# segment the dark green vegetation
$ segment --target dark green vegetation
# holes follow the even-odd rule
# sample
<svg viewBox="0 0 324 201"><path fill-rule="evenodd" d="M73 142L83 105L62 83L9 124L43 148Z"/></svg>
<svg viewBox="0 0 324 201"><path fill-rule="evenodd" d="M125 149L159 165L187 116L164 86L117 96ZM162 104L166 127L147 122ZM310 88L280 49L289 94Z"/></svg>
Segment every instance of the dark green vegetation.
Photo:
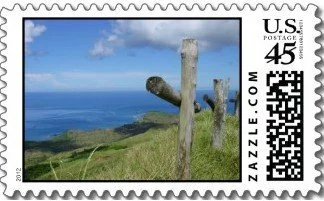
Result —
<svg viewBox="0 0 324 201"><path fill-rule="evenodd" d="M143 118L133 123L111 130L77 131L70 131L61 135L53 137L51 140L39 142L26 142L25 161L25 178L29 180L55 179L64 180L80 179L91 180L108 180L112 179L116 180L133 179L154 180L175 179L176 146L178 131L178 116L155 112L150 112L143 116ZM235 180L239 178L239 122L237 117L226 115L226 136L222 148L217 150L210 146L213 119L211 111L203 111L195 115L194 136L191 161L192 179L213 179L218 180L227 179L231 179Z"/></svg>

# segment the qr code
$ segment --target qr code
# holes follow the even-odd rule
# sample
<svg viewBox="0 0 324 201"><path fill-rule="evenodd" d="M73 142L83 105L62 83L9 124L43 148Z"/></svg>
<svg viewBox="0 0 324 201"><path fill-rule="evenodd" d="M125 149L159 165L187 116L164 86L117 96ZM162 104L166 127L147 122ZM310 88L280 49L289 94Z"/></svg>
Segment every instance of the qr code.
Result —
<svg viewBox="0 0 324 201"><path fill-rule="evenodd" d="M303 71L270 71L267 75L267 111L269 115L267 119L267 143L270 147L270 151L267 157L268 162L267 169L267 180L303 180Z"/></svg>

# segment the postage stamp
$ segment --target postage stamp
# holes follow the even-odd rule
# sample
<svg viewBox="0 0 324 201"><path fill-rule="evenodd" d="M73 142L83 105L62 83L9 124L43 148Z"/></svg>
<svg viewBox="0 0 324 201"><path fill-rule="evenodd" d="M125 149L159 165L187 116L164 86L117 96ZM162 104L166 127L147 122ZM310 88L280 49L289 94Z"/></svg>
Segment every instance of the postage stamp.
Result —
<svg viewBox="0 0 324 201"><path fill-rule="evenodd" d="M74 194L81 190L88 194L94 189L99 195L108 190L113 196L117 190L127 193L134 190L138 195L144 190L152 194L157 190L164 194L170 190L177 194L184 189L189 196L194 190L202 194L209 190L216 196L220 190L228 194L235 190L240 196L247 190L253 195L260 190L266 195L272 190L279 196L284 190L292 194L299 190L304 196L310 191L318 192L322 186L314 180L321 174L315 167L321 160L314 155L321 148L315 142L321 135L315 129L321 122L314 116L321 111L314 103L321 98L315 91L321 84L314 78L321 72L314 65L321 60L314 52L321 47L315 40L321 33L314 28L321 20L315 16L317 5L310 5L306 8L296 5L293 10L284 5L280 10L272 6L267 10L261 7L243 9L205 6L203 10L198 7L176 9L170 6L166 10L158 6L151 9L145 7L113 8L108 5L101 8L93 7L72 9L68 6L63 9L46 7L22 9L18 6L0 11L5 23L0 27L7 34L0 40L6 47L0 53L7 59L0 65L7 73L0 78L7 83L1 91L7 98L1 104L7 111L1 116L7 124L0 129L7 135L1 142L7 149L0 155L7 161L0 167L7 173L1 180L6 187L5 194L10 195L19 190L23 196L28 191L38 194L41 190L49 193L70 191Z"/></svg>

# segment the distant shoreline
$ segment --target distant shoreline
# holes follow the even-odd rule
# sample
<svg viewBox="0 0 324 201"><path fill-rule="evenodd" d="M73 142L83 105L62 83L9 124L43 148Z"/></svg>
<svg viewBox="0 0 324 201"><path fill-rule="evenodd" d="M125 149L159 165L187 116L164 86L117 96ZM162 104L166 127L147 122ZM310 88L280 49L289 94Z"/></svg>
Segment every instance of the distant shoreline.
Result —
<svg viewBox="0 0 324 201"><path fill-rule="evenodd" d="M121 125L108 128L103 128L83 129L71 129L55 134L50 135L47 139L33 140L25 140L25 142L39 142L50 141L57 137L73 132L74 133L80 133L98 131L116 131L120 133L125 135L129 134L134 135L144 132L150 128L160 126L159 123L149 122L143 122L143 120L146 116L151 114L154 113L163 114L173 116L177 116L177 114L164 112L152 111L150 111L145 113L141 113L141 114L136 116L133 122L129 123L125 123Z"/></svg>
<svg viewBox="0 0 324 201"><path fill-rule="evenodd" d="M109 137L114 136L113 138L117 140L124 138L133 136L144 133L152 128L163 128L168 126L173 125L178 123L178 115L164 112L151 111L144 114L138 119L131 123L127 123L117 127L109 129L102 129L80 130L71 130L57 134L52 136L48 139L44 140L25 140L25 151L31 149L40 150L45 149L50 151L52 146L55 150L57 148L54 146L61 146L65 143L67 144L71 143L71 140L79 140L86 137L89 138L95 138L95 135L97 135ZM62 151L60 147L58 151ZM70 147L74 149L77 147ZM70 148L65 148L68 150Z"/></svg>

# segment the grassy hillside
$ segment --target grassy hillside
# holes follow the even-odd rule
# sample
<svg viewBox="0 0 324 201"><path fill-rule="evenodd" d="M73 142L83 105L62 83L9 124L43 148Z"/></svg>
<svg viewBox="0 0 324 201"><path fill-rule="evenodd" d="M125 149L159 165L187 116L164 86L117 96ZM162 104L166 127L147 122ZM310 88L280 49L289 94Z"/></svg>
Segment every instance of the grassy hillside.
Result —
<svg viewBox="0 0 324 201"><path fill-rule="evenodd" d="M157 113L150 113L134 124L127 126L120 130L93 131L83 132L79 131L69 132L45 142L29 142L27 148L25 160L25 178L34 180L45 179L57 179L61 180L82 179L86 180L135 179L149 180L154 179L163 180L176 179L175 173L176 147L178 129L176 116ZM239 122L237 118L233 116L226 116L226 135L222 148L218 150L214 149L210 146L213 119L211 111L204 111L195 115L194 136L192 151L192 159L191 163L192 179L239 179ZM53 145L63 144L67 142L73 147L64 149L50 148L44 149L48 144ZM143 134L138 134L134 128L140 124L145 125L151 125L146 129L140 130ZM60 145L63 147L68 145Z"/></svg>

